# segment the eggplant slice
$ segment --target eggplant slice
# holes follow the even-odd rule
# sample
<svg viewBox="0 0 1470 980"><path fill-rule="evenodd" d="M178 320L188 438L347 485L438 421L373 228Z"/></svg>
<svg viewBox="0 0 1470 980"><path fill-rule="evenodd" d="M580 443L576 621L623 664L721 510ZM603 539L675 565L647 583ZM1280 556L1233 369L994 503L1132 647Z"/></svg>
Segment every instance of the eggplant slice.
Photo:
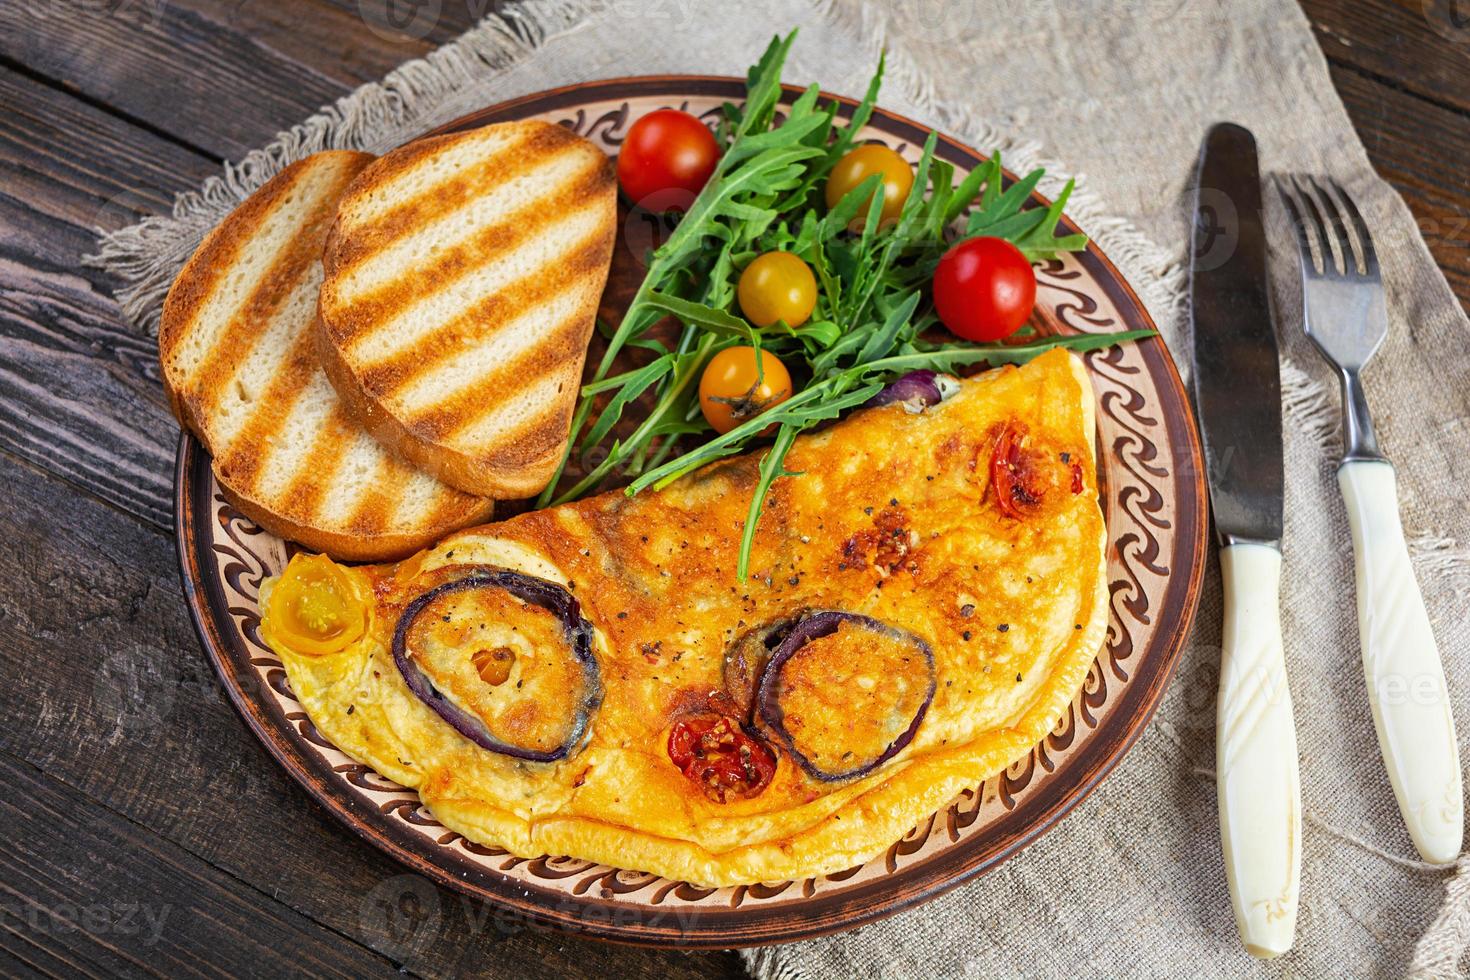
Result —
<svg viewBox="0 0 1470 980"><path fill-rule="evenodd" d="M759 686L771 656L802 618L804 612L752 628L741 634L726 650L722 666L722 680L726 692L738 707L740 722L747 724L753 721Z"/></svg>
<svg viewBox="0 0 1470 980"><path fill-rule="evenodd" d="M819 780L835 782L867 775L911 743L927 712L937 687L933 651L921 638L867 616L839 611L819 611L802 618L776 647L765 666L755 700L759 717L806 773Z"/></svg>
<svg viewBox="0 0 1470 980"><path fill-rule="evenodd" d="M510 570L481 568L433 587L408 603L399 620L391 643L394 661L412 693L464 737L487 750L529 762L552 762L565 758L582 743L602 696L600 669L592 650L592 626L581 616L578 601L560 585Z"/></svg>

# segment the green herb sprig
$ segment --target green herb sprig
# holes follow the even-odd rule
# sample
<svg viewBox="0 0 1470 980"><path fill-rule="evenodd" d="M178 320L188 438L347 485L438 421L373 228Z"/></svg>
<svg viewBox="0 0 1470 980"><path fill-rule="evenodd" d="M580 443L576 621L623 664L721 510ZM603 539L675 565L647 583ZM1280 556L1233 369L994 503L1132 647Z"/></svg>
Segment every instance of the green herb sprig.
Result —
<svg viewBox="0 0 1470 980"><path fill-rule="evenodd" d="M892 379L922 368L946 372L977 364L1021 363L1056 346L1085 351L1151 335L1151 330L1105 335L1036 337L1024 343L988 346L925 340L923 334L938 322L926 290L939 259L954 242L953 228L963 217L963 238L983 235L1007 239L1034 262L1086 247L1086 236L1056 234L1071 182L1049 208L1024 208L1043 173L1038 169L1006 188L998 153L955 184L955 167L936 155L937 135L928 134L910 191L894 221L884 223L877 175L854 188L829 210L823 206L821 188L830 170L851 148L873 113L884 73L883 59L846 125L839 125L838 103L821 104L817 85L805 90L778 121L782 67L796 34L775 38L748 74L744 105L725 104L718 134L723 150L715 171L663 244L649 258L645 276L617 327L605 332L608 347L582 393L573 420L568 450L538 506L578 498L615 473L632 478L626 493L661 487L707 463L744 451L775 425L774 440L761 459L740 546L737 576L748 577L752 543L767 494L776 480L797 476L783 465L798 433L868 401ZM789 399L675 457L680 438L709 433L698 404L698 378L714 353L740 343L775 352L803 384ZM818 279L818 303L807 323L755 329L735 311L738 273L757 256L771 250L787 250L806 261ZM568 460L574 453L587 456L602 446L607 456L572 486L557 492ZM652 393L649 414L626 437L611 437L628 406ZM641 366L610 376L614 360L629 346L647 351L652 358ZM649 335L650 328L669 315L682 326L672 346Z"/></svg>

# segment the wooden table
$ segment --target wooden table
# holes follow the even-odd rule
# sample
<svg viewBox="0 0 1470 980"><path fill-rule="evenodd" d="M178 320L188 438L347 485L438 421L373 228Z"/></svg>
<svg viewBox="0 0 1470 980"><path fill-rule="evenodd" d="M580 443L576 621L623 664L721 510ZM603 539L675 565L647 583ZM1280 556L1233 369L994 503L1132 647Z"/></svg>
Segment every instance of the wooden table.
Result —
<svg viewBox="0 0 1470 980"><path fill-rule="evenodd" d="M176 433L159 385L154 345L122 324L107 276L77 263L93 246L93 227L116 228L154 211L310 111L458 34L486 4L445 2L437 27L423 39L395 39L367 27L354 0L85 0L0 1L0 401L0 654L5 664L0 696L0 973L286 972L356 975L486 973L528 976L740 976L736 955L659 953L509 928L448 891L416 893L400 868L337 825L274 765L228 706L198 646L180 594L173 539L171 489ZM1470 292L1470 22L1456 27L1448 0L1306 0L1333 76L1377 168L1402 191L1462 302Z"/></svg>

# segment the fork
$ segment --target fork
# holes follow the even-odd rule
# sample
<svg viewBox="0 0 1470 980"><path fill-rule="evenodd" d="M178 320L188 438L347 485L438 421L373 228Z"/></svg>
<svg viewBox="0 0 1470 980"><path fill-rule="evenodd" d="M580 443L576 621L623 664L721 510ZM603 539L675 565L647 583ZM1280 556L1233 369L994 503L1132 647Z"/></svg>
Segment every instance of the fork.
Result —
<svg viewBox="0 0 1470 980"><path fill-rule="evenodd" d="M1372 714L1388 774L1411 839L1424 860L1447 864L1459 855L1463 836L1463 808L1458 750L1443 670L1426 608L1414 576L1399 515L1395 470L1378 446L1360 375L1387 334L1387 312L1378 261L1368 228L1354 202L1335 180L1293 175L1275 180L1294 224L1299 247L1305 333L1338 374L1341 386L1344 454L1337 473L1353 539L1360 641Z"/></svg>

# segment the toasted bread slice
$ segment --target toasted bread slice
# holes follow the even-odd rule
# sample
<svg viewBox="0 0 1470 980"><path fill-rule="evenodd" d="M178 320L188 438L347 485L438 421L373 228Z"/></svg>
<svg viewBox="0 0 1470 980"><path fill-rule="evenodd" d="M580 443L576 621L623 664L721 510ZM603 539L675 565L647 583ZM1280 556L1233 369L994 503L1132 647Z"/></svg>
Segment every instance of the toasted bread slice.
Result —
<svg viewBox="0 0 1470 980"><path fill-rule="evenodd" d="M320 152L285 169L244 202L208 235L177 277L165 301L159 335L162 376L175 413L213 455L213 471L226 497L247 516L274 533L345 560L385 560L402 556L491 514L492 502L451 488L395 456L352 419L320 367L314 337L321 250L342 193L373 157L360 152Z"/></svg>
<svg viewBox="0 0 1470 980"><path fill-rule="evenodd" d="M564 450L596 310L610 264L617 222L615 180L610 162L598 147L555 124L524 120L420 140L383 156L358 176L343 198L324 253L325 278L319 299L319 337L323 367L354 415L381 440L445 482L468 492L505 498L530 496L547 485Z"/></svg>

